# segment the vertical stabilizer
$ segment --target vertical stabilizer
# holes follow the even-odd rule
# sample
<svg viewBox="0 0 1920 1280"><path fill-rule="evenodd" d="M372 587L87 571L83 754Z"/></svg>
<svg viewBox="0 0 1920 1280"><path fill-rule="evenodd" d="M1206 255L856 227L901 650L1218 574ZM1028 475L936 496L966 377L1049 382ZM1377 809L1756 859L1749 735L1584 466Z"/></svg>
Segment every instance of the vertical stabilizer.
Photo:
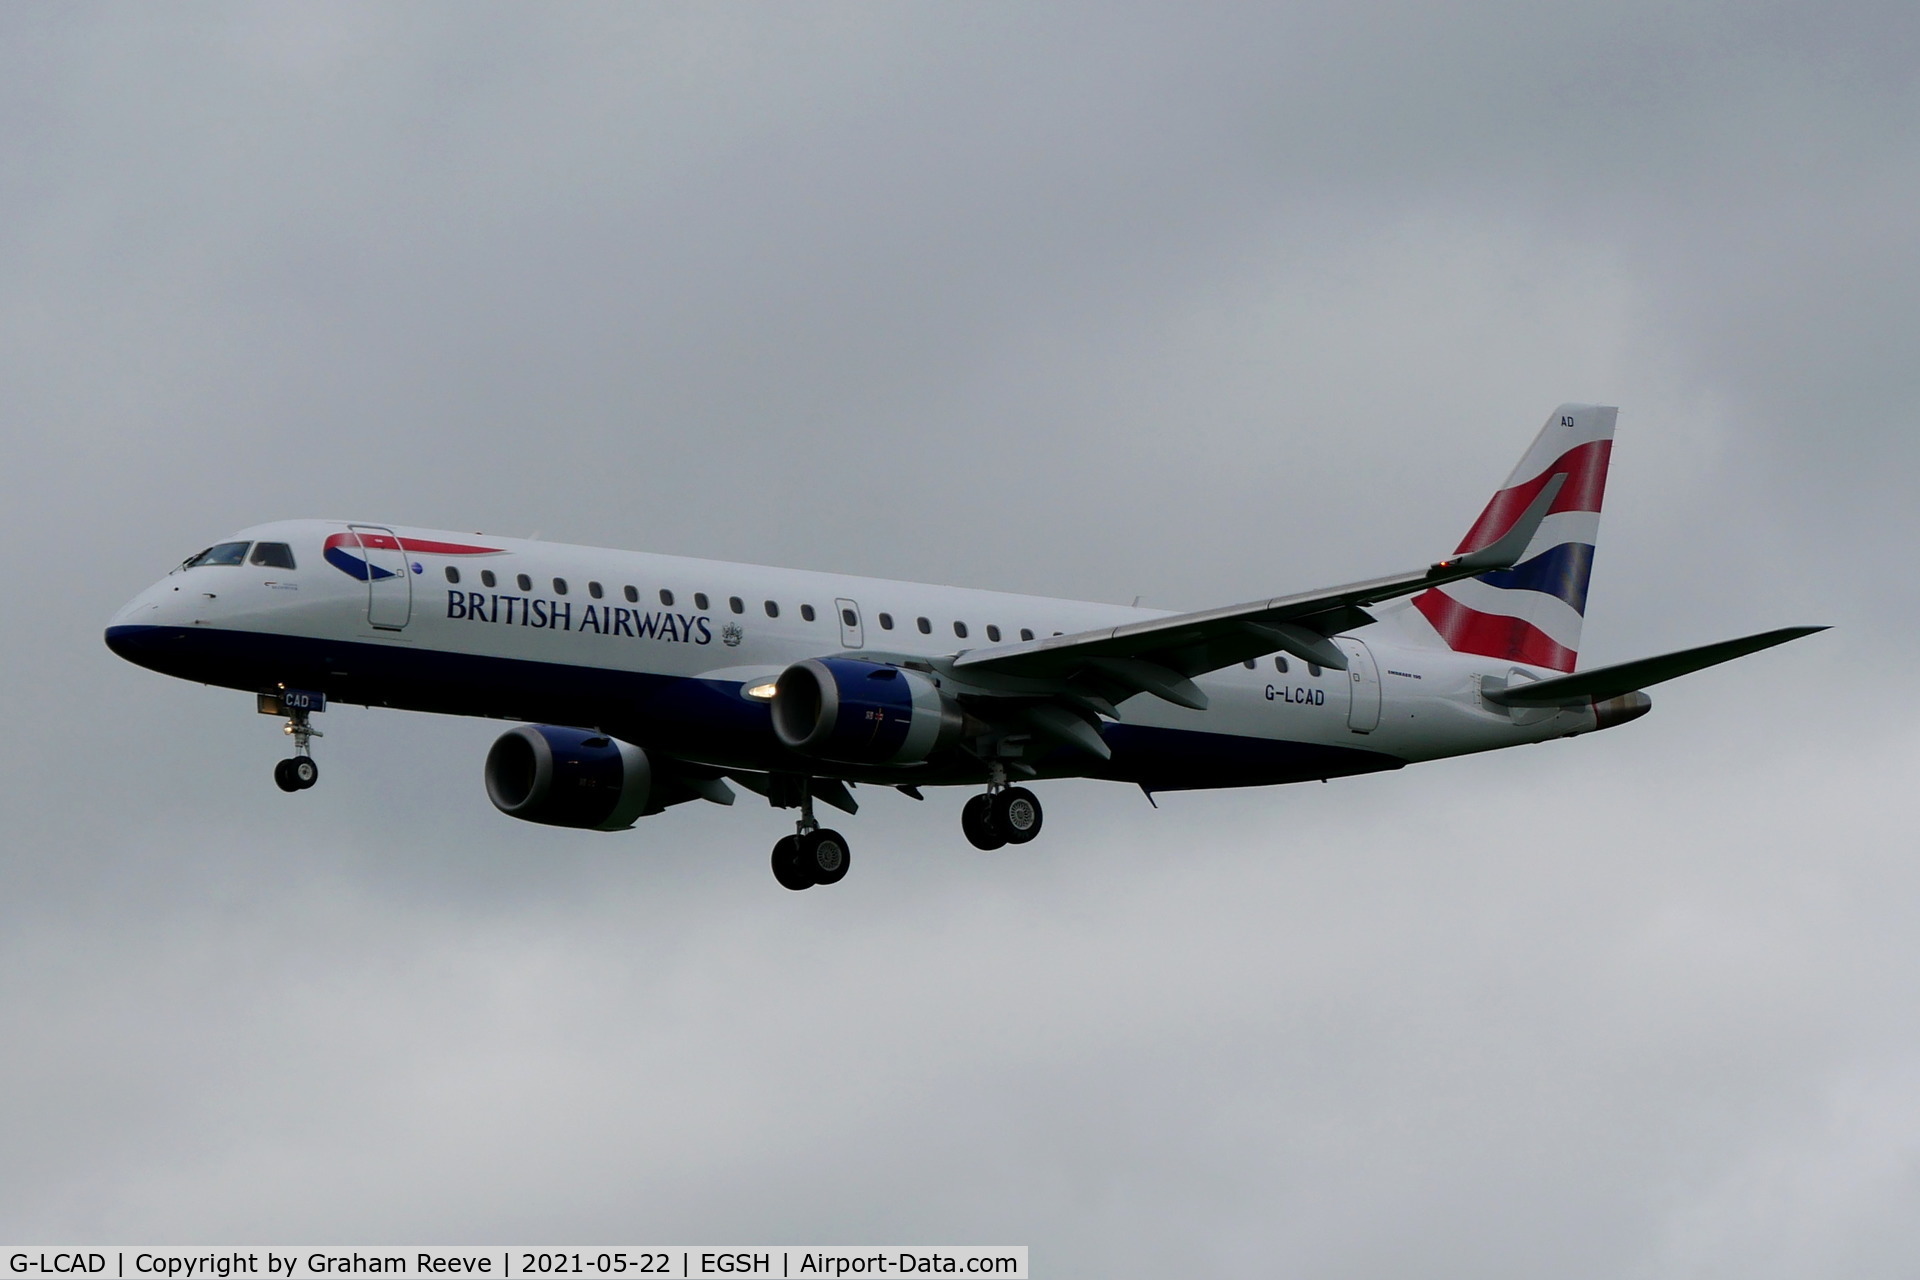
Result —
<svg viewBox="0 0 1920 1280"><path fill-rule="evenodd" d="M1494 495L1456 550L1458 554L1479 550L1504 535L1555 475L1567 477L1547 516L1516 565L1420 593L1410 604L1441 642L1451 649L1570 673L1575 667L1617 412L1615 407L1572 404L1558 407L1501 489Z"/></svg>

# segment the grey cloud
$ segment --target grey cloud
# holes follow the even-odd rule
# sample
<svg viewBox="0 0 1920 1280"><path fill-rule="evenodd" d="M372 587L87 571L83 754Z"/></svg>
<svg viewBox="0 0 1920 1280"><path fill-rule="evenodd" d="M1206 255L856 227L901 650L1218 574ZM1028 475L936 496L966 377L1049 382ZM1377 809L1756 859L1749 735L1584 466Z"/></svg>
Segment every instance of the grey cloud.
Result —
<svg viewBox="0 0 1920 1280"><path fill-rule="evenodd" d="M1913 14L1792 7L1563 11L1494 5L1339 10L369 7L19 10L0 19L0 444L10 579L0 769L0 1091L0 1234L12 1239L1022 1240L1043 1274L1909 1274L1914 1061L1908 638L1913 300ZM1838 632L1657 690L1656 715L1615 735L1315 788L1142 799L1091 783L1057 788L1044 843L1019 857L964 852L951 798L872 797L850 830L857 869L833 894L777 895L763 865L780 814L677 810L616 839L506 828L476 781L493 726L347 709L329 713L323 788L291 802L266 784L279 735L242 697L151 678L98 645L110 610L181 555L255 519L340 514L1107 599L1198 605L1402 567L1450 547L1549 409L1570 398L1624 406L1585 655L1608 661L1787 622L1840 622Z"/></svg>

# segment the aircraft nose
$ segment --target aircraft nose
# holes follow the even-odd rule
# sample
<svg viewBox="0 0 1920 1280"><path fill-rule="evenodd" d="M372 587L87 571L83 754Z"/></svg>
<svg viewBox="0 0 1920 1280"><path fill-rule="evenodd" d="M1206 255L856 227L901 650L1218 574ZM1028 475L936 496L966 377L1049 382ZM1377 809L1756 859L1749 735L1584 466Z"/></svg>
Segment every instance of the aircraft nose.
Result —
<svg viewBox="0 0 1920 1280"><path fill-rule="evenodd" d="M104 639L108 648L119 657L131 661L138 661L137 654L143 649L141 634L146 628L123 625L109 625L105 630Z"/></svg>
<svg viewBox="0 0 1920 1280"><path fill-rule="evenodd" d="M149 669L164 670L166 651L180 647L177 636L169 629L153 625L134 625L120 624L109 626L105 631L104 640L108 648L120 658Z"/></svg>
<svg viewBox="0 0 1920 1280"><path fill-rule="evenodd" d="M168 632L157 585L135 597L113 615L105 629L104 640L108 648L119 657L143 666L156 667L160 651Z"/></svg>

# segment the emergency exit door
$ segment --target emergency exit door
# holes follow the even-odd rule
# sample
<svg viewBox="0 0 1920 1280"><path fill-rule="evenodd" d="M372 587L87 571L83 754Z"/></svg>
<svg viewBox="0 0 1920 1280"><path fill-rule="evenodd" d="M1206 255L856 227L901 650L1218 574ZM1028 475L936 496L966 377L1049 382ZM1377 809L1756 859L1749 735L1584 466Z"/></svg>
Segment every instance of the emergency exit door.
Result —
<svg viewBox="0 0 1920 1280"><path fill-rule="evenodd" d="M836 599L835 604L839 618L842 646L848 649L855 649L863 647L864 642L862 617L857 603L848 599Z"/></svg>

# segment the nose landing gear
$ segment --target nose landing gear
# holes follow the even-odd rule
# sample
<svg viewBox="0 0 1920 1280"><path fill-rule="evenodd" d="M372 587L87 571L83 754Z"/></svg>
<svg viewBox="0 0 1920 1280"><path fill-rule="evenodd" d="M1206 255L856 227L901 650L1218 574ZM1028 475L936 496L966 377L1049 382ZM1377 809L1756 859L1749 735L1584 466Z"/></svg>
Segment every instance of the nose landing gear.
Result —
<svg viewBox="0 0 1920 1280"><path fill-rule="evenodd" d="M260 695L258 710L264 714L285 715L288 719L283 731L293 738L295 755L277 762L274 768L274 780L281 790L289 793L310 788L318 782L318 765L311 757L310 740L325 735L310 724L311 712L324 710L325 698L323 694L283 689L275 693Z"/></svg>

